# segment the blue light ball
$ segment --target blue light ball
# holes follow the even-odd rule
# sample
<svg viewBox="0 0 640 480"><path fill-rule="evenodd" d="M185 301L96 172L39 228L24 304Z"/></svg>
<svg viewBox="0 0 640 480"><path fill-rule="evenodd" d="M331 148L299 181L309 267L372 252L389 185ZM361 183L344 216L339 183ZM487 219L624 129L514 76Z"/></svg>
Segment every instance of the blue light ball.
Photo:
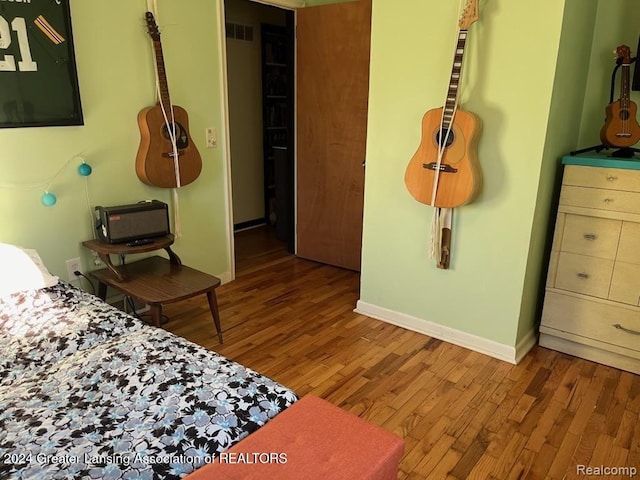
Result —
<svg viewBox="0 0 640 480"><path fill-rule="evenodd" d="M54 194L47 192L42 195L41 200L42 204L48 207L55 205L57 201L57 197Z"/></svg>
<svg viewBox="0 0 640 480"><path fill-rule="evenodd" d="M86 163L82 163L78 168L78 173L83 176L87 176L91 175L92 171L92 167Z"/></svg>

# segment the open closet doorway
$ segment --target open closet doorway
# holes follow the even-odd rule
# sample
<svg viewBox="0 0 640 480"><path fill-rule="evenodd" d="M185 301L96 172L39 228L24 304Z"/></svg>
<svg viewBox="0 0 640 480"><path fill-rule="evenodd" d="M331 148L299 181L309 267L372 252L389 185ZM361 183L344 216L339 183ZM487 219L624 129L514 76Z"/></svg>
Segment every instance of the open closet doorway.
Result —
<svg viewBox="0 0 640 480"><path fill-rule="evenodd" d="M226 27L226 80L229 102L230 164L233 198L234 226L245 227L260 224L276 225L271 231L285 230L288 250L303 258L356 271L360 270L364 193L364 168L366 147L372 0L355 0L303 8L303 0L271 0L272 4L285 5L283 9L248 0L224 0ZM262 172L262 179L254 182L256 193L262 187L264 215L256 212L247 221L241 216L240 203L249 195L242 192L238 177L246 171L241 152L249 146L248 133L262 119L262 156L254 153L250 158L262 163L263 170L254 167L253 171ZM276 44L261 49L260 59L253 62L253 74L235 72L235 51L247 46L247 37L260 40L264 46L263 37L268 29L271 41L277 35L283 13L286 53ZM235 108L236 100L245 101L251 93L243 82L260 74L262 89L256 94L262 98L262 112L241 118ZM280 16L280 20L243 18L234 8L238 5ZM274 182L270 182L269 164L273 161ZM236 242L236 260L241 256ZM273 27L261 28L265 22ZM275 192L269 198L269 187ZM281 124L285 117L286 128Z"/></svg>
<svg viewBox="0 0 640 480"><path fill-rule="evenodd" d="M294 11L247 0L224 0L226 47L233 219L236 260L242 262L242 256L259 254L261 250L286 249L292 254L294 250L294 23Z"/></svg>

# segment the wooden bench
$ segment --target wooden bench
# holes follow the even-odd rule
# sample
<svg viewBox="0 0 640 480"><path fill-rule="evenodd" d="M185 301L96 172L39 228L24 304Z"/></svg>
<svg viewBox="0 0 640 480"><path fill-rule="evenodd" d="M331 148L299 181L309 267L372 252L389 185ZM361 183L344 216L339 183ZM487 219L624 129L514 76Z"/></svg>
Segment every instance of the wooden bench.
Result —
<svg viewBox="0 0 640 480"><path fill-rule="evenodd" d="M305 396L258 430L224 452L212 463L204 466L187 476L185 480L263 480L267 479L290 480L397 480L399 464L404 452L404 441L400 437L314 396Z"/></svg>

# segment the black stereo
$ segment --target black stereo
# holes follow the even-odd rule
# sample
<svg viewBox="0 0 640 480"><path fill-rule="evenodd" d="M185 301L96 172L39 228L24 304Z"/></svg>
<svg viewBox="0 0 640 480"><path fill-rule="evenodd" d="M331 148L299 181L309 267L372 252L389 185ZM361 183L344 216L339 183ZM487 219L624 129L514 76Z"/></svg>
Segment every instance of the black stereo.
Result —
<svg viewBox="0 0 640 480"><path fill-rule="evenodd" d="M157 200L139 202L135 204L106 207L99 206L95 207L96 217L96 227L100 240L109 243L123 243L143 239L149 239L166 235L170 233L169 217L167 204Z"/></svg>

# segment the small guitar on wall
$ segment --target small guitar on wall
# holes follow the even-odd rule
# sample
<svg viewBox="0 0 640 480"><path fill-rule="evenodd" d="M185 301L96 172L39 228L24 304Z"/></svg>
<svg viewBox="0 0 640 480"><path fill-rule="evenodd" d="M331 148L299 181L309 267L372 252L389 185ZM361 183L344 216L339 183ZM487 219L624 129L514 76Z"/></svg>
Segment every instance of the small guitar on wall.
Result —
<svg viewBox="0 0 640 480"><path fill-rule="evenodd" d="M154 106L145 108L138 113L138 122L141 138L136 160L136 172L141 181L149 185L165 188L173 188L187 185L197 179L202 169L201 157L189 134L189 121L187 112L181 107L171 104L165 69L160 34L153 13L147 11L145 16L149 34L152 40L154 48L160 95L159 103Z"/></svg>
<svg viewBox="0 0 640 480"><path fill-rule="evenodd" d="M419 202L441 208L454 208L470 202L478 191L481 183L481 175L476 152L479 131L481 122L475 114L458 108L457 104L463 58L468 29L478 18L478 0L468 0L464 11L459 21L458 40L445 105L426 112L422 120L422 137L420 145L408 165L405 174L405 185L412 196Z"/></svg>
<svg viewBox="0 0 640 480"><path fill-rule="evenodd" d="M620 98L606 107L606 118L605 123L600 132L600 137L603 145L607 147L630 147L640 141L640 126L636 120L637 106L634 102L630 100L630 48L625 45L621 45L616 50L617 57L622 60L621 85Z"/></svg>

